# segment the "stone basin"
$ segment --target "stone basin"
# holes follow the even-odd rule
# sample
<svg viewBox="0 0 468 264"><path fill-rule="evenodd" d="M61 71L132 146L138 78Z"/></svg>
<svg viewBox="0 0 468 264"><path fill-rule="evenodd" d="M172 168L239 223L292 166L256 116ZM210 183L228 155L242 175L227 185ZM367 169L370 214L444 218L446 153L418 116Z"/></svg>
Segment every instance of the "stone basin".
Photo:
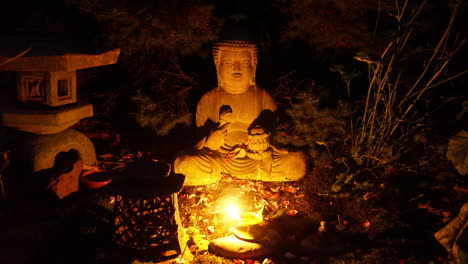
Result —
<svg viewBox="0 0 468 264"><path fill-rule="evenodd" d="M240 239L235 235L231 235L224 237L215 239L210 242L209 247L210 251L218 255L229 258L238 258L242 259L257 258L265 257L271 255L275 250L277 246L280 239L280 234L276 231L272 229L265 229L263 236L259 239L253 240L248 240Z"/></svg>

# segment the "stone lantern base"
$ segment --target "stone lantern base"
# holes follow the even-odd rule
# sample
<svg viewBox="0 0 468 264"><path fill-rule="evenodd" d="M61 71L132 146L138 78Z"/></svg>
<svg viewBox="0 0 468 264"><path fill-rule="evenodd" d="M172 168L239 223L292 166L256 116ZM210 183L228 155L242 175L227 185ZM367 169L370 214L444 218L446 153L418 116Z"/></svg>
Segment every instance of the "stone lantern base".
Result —
<svg viewBox="0 0 468 264"><path fill-rule="evenodd" d="M78 151L84 164L91 165L97 165L97 160L94 145L88 137L82 133L72 129L66 129L65 131L54 134L41 135L23 132L14 132L13 138L15 146L15 156L21 159L18 163L24 173L31 173L46 169L53 167L56 155L62 152L66 152L73 149Z"/></svg>

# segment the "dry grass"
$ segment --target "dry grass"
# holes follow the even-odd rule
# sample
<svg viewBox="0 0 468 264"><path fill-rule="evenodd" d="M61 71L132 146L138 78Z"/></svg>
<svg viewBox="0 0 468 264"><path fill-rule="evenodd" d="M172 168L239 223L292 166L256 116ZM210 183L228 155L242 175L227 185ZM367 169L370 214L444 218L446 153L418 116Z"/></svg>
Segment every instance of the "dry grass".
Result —
<svg viewBox="0 0 468 264"><path fill-rule="evenodd" d="M408 10L407 5L409 1L405 1L403 6L397 6L397 13L393 15L399 26L398 30L401 34L396 35L387 46L378 59L372 59L362 55L355 58L368 64L369 85L362 117L352 125L351 150L354 160L359 164L365 163L367 167L377 165L385 167L389 162L396 160L404 149L395 145L392 140L402 140L410 138L421 127L425 117L417 113L415 109L427 91L434 87L450 80L468 71L464 71L456 75L437 82L449 62L464 43L466 39L452 41L450 34L461 5L461 0L453 6L450 18L438 42L425 62L421 72L410 82L401 85L402 73L399 67L401 63L405 63L406 50L410 48L407 44L415 30L415 21L425 5L426 0L415 10Z"/></svg>

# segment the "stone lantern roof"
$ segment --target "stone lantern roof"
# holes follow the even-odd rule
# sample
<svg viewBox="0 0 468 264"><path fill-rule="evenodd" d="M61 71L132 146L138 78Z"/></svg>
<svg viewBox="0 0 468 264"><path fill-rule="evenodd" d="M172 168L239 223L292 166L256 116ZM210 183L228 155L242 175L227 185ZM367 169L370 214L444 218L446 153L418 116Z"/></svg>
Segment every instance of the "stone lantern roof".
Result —
<svg viewBox="0 0 468 264"><path fill-rule="evenodd" d="M90 48L90 44L83 41L38 39L32 39L8 37L0 37L0 63L14 57L30 48L28 52L22 56L0 66L0 70L17 71L34 71L47 72L70 71L100 66L108 65L116 63L121 49L104 49Z"/></svg>
<svg viewBox="0 0 468 264"><path fill-rule="evenodd" d="M14 100L2 99L0 110L0 118L3 126L13 127L19 130L39 134L53 134L63 131L82 119L93 115L92 105L82 102L78 102L77 93L76 70L114 64L116 63L121 49L110 49L98 48L90 42L40 37L28 38L19 36L11 37L0 36L0 71L16 71L16 100L22 104L20 108ZM37 106L45 106L48 110L38 110ZM5 92L8 87L0 87L0 92ZM13 83L11 88L15 88Z"/></svg>

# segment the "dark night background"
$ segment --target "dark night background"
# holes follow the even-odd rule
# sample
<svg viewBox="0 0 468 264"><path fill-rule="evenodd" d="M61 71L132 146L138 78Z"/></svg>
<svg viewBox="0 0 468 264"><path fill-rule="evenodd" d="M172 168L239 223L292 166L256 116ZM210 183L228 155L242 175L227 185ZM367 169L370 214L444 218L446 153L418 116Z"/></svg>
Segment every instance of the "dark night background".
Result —
<svg viewBox="0 0 468 264"><path fill-rule="evenodd" d="M412 26L413 32L393 69L392 78L401 73L399 96L403 95L424 68L450 17L450 9L457 2L461 3L443 55L436 57L436 63L452 58L435 83L467 70L467 44L457 47L467 37L466 16L467 1L409 1L407 14L399 25L390 14L396 14L395 1L383 0L248 0L236 1L210 0L185 1L141 0L47 0L43 1L17 0L2 3L0 10L0 37L17 37L25 39L69 40L78 41L96 49L121 48L120 58L116 64L77 71L78 100L93 103L94 116L78 123L75 128L91 136L98 155L111 153L116 157L131 152L144 151L170 163L176 154L195 140L192 120L197 102L202 94L216 86L216 74L211 52L212 45L219 39L245 39L258 43L257 83L273 95L279 106L281 128L277 131L275 139L280 143L310 153L313 168L301 185L311 203L322 208L341 206L344 216L357 222L366 220L372 208L383 208L382 219L397 219L400 226L388 237L402 237L410 242L394 250L391 260L399 259L401 263L453 263L431 235L446 224L445 212L454 217L467 197L466 180L444 156L449 138L467 127L467 74L462 75L429 90L415 106L414 120L421 118L418 122L408 122L408 127L415 125L415 129L388 139L389 149L402 149L389 163L366 167L354 161L349 145L355 135L349 130L350 124L361 117L369 85L368 64L352 58L358 54L376 62L389 42L405 34L409 15L422 3L426 4ZM337 195L323 198L319 193L327 192L339 182L338 175L355 175L351 183L372 182L373 187L363 190L351 184L344 184ZM12 91L5 89L15 81L12 72L0 72L0 85L4 96L12 96ZM49 263L60 263L71 258L66 252ZM374 263L394 263L379 255ZM313 113L313 120L301 118L299 114ZM370 263L363 260L347 259L351 263ZM1 150L9 149L2 137ZM349 96L345 80L351 80ZM281 258L278 263L296 263ZM334 70L341 66L345 75ZM49 259L45 252L38 257ZM361 202L373 204L360 207ZM0 137L8 131L2 128ZM26 219L29 212L21 212ZM306 103L318 100L314 105ZM402 109L393 109L397 114Z"/></svg>
<svg viewBox="0 0 468 264"><path fill-rule="evenodd" d="M257 69L257 82L274 94L278 78L292 72L297 80L315 80L322 84L327 95L326 100L334 101L345 97L345 87L338 74L329 70L331 65L343 65L348 69L356 69L365 74L366 65L351 58L358 52L364 51L370 54L377 54L394 33L395 24L388 14L393 11L392 1L380 1L380 13L376 1L318 1L314 4L306 5L307 1L197 1L189 3L178 1L167 3L163 1L33 1L23 0L4 4L0 30L3 36L17 36L61 38L85 41L96 47L106 46L121 47L122 52L118 65L88 70L102 72L89 82L103 81L102 89L118 90L123 89L137 90L135 80L142 69L168 69L171 60L176 62L187 75L193 76L196 84L189 92L191 112L200 95L216 84L214 66L211 60L210 47L218 39L239 37L256 41L259 45L259 63ZM450 3L443 1L430 1L417 22L416 32L408 49L433 45L447 21ZM466 48L462 47L448 67L447 76L464 70L466 53ZM440 89L436 92L445 91L444 97L464 96L464 77L451 81L452 89ZM467 32L462 22L466 10L463 6L453 30L460 38ZM151 28L143 16L157 16L162 15L161 27L152 27L156 32L150 33ZM365 88L359 77L353 85L356 99L364 94ZM210 11L191 12L198 6L211 6ZM178 39L172 42L169 33L161 29L179 33ZM124 32L126 22L128 27L138 27L141 32L133 28L130 33ZM78 91L86 97L86 84ZM123 10L124 14L116 12L114 18L110 10ZM201 27L195 21L206 17ZM81 82L89 79L84 70ZM409 3L416 6L420 1ZM115 76L124 76L119 81ZM205 36L198 40L195 36Z"/></svg>

